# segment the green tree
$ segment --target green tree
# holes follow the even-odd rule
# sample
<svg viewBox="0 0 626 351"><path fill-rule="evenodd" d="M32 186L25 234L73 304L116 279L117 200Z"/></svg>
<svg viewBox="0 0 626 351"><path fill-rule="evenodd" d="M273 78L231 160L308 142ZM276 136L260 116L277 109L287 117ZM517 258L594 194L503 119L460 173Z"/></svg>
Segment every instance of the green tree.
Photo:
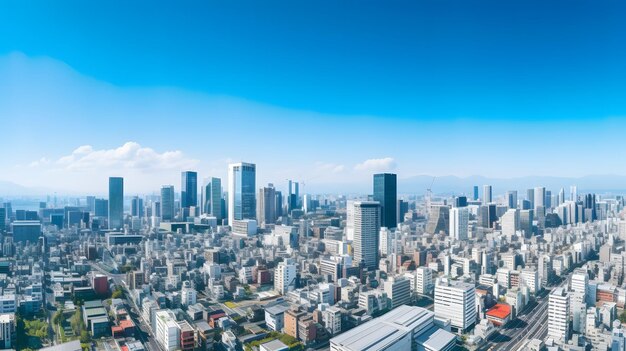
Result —
<svg viewBox="0 0 626 351"><path fill-rule="evenodd" d="M89 333L85 330L83 329L80 334L80 342L83 343L89 343L90 341L90 337Z"/></svg>
<svg viewBox="0 0 626 351"><path fill-rule="evenodd" d="M82 314L80 310L78 308L72 317L70 323L73 330L76 335L79 335L81 331L83 326L82 321Z"/></svg>
<svg viewBox="0 0 626 351"><path fill-rule="evenodd" d="M626 323L626 310L624 310L619 316L619 318L620 322L625 323Z"/></svg>
<svg viewBox="0 0 626 351"><path fill-rule="evenodd" d="M121 298L123 295L123 291L121 287L117 287L113 292L111 296L113 298Z"/></svg>
<svg viewBox="0 0 626 351"><path fill-rule="evenodd" d="M60 325L63 319L63 310L60 308L58 308L52 318L53 324Z"/></svg>

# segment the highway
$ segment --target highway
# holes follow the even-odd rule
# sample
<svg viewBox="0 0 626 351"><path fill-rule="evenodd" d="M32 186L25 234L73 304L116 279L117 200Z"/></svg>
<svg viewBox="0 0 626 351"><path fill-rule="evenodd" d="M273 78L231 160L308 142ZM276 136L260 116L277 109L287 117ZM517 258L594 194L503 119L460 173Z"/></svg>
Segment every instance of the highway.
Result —
<svg viewBox="0 0 626 351"><path fill-rule="evenodd" d="M548 296L551 290L546 289L539 294L537 298L536 305L529 310L527 309L516 319L508 324L493 335L477 349L481 351L492 350L501 350L505 351L514 350L519 350L527 341L535 338L543 340L546 337L548 329ZM559 283L558 287L563 287L567 285L572 274L570 273Z"/></svg>

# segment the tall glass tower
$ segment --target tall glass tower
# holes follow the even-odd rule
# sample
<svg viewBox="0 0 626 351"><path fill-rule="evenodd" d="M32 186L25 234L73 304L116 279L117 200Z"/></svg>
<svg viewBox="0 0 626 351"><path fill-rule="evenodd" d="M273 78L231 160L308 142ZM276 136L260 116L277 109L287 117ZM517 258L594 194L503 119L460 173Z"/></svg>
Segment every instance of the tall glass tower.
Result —
<svg viewBox="0 0 626 351"><path fill-rule="evenodd" d="M109 228L112 229L123 228L123 217L124 203L123 205L124 192L123 177L109 177L109 190L108 213L108 220Z"/></svg>
<svg viewBox="0 0 626 351"><path fill-rule="evenodd" d="M256 165L249 163L236 163L229 165L228 178L228 224L232 226L235 220L252 219L256 219L256 196L255 191Z"/></svg>
<svg viewBox="0 0 626 351"><path fill-rule="evenodd" d="M161 187L161 221L173 221L175 214L175 206L174 202L175 202L174 186L170 185L166 185Z"/></svg>
<svg viewBox="0 0 626 351"><path fill-rule="evenodd" d="M197 193L198 195L197 186L197 172L190 171L186 171L181 173L181 208L188 208L193 206L197 206Z"/></svg>
<svg viewBox="0 0 626 351"><path fill-rule="evenodd" d="M383 173L381 174L375 174L373 178L373 200L379 202L381 206L380 226L390 228L397 228L397 174Z"/></svg>

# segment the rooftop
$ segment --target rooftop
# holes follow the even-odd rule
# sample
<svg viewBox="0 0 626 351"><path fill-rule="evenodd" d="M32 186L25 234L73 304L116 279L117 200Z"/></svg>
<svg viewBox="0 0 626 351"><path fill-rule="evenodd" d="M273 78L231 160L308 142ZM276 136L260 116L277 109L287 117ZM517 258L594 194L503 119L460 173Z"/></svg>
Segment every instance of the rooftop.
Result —
<svg viewBox="0 0 626 351"><path fill-rule="evenodd" d="M499 303L495 305L485 313L487 314L485 315L501 319L504 319L511 315L511 308L512 307L507 304L503 304Z"/></svg>

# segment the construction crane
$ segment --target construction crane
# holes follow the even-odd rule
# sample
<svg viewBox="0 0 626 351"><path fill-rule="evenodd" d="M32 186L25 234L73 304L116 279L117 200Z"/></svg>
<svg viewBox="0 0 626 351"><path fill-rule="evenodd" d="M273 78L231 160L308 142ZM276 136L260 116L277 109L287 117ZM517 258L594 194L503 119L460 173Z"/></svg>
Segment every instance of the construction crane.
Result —
<svg viewBox="0 0 626 351"><path fill-rule="evenodd" d="M432 187L436 178L436 176L434 176L429 187L426 190L425 201L426 199L426 210L429 211L430 211L431 203L432 191Z"/></svg>

